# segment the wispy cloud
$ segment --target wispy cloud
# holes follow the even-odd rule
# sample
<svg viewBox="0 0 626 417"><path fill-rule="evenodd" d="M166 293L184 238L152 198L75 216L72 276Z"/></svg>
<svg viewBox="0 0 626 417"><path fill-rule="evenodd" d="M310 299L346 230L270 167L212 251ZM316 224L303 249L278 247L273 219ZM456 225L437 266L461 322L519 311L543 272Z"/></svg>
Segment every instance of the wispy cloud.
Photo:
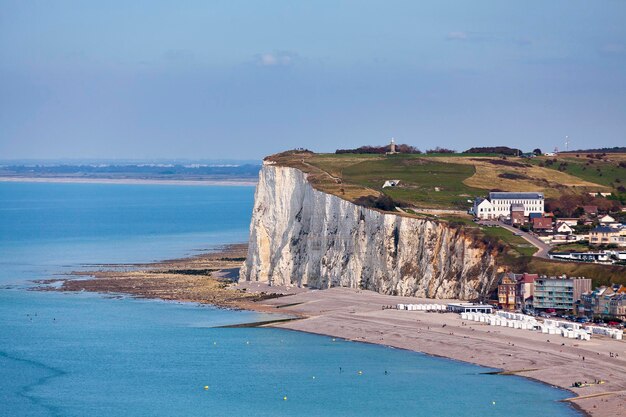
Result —
<svg viewBox="0 0 626 417"><path fill-rule="evenodd" d="M521 46L527 46L532 44L531 39L524 37L512 37L484 32L460 31L451 31L444 37L448 41L453 41L477 43L480 42L505 43Z"/></svg>
<svg viewBox="0 0 626 417"><path fill-rule="evenodd" d="M622 54L626 53L626 44L620 43L610 43L603 45L602 49L601 47L602 52L609 54Z"/></svg>
<svg viewBox="0 0 626 417"><path fill-rule="evenodd" d="M171 49L163 52L163 58L168 61L173 62L179 62L183 61L184 62L193 61L195 58L195 54L191 50L185 49Z"/></svg>
<svg viewBox="0 0 626 417"><path fill-rule="evenodd" d="M288 51L277 51L269 53L263 53L255 55L254 59L256 64L262 66L289 66L295 64L299 60L299 56L297 53Z"/></svg>
<svg viewBox="0 0 626 417"><path fill-rule="evenodd" d="M447 33L446 40L453 41L461 41L468 40L469 36L467 32L461 31L452 31L452 32Z"/></svg>

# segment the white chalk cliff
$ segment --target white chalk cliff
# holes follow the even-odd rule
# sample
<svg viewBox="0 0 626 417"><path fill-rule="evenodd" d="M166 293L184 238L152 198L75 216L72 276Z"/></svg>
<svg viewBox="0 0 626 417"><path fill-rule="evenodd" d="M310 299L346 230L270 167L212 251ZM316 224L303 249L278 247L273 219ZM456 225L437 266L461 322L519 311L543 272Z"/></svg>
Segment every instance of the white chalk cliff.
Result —
<svg viewBox="0 0 626 417"><path fill-rule="evenodd" d="M247 259L240 272L240 280L260 281L274 285L296 285L322 289L334 286L367 289L389 294L424 297L472 299L484 295L493 283L496 273L494 253L459 228L452 228L445 223L384 213L359 206L335 196L314 189L307 181L306 174L297 169L265 164L261 171L255 197Z"/></svg>

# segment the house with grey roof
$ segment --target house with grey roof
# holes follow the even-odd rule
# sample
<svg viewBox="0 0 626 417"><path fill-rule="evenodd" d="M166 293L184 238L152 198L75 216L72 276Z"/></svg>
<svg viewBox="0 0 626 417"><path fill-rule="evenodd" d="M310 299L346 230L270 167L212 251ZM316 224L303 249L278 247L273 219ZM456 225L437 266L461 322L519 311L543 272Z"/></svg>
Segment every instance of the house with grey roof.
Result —
<svg viewBox="0 0 626 417"><path fill-rule="evenodd" d="M589 243L592 245L608 245L612 244L623 247L626 247L626 227L597 226L589 232Z"/></svg>
<svg viewBox="0 0 626 417"><path fill-rule="evenodd" d="M539 192L490 192L487 200L477 200L474 205L473 214L477 217L484 219L504 217L510 216L512 205L523 205L524 209L524 216L529 217L531 213L544 213L544 194Z"/></svg>

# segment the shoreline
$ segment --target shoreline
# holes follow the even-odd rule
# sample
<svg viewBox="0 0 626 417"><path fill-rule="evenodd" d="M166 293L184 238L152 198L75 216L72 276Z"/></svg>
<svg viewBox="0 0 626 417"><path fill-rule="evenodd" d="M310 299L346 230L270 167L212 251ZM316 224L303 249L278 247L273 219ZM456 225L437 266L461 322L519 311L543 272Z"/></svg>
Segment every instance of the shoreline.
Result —
<svg viewBox="0 0 626 417"><path fill-rule="evenodd" d="M608 359L609 351L625 353L626 344L606 338L596 337L585 344L551 335L554 340L546 343L546 334L509 328L495 328L482 323L464 322L454 313L433 313L393 310L380 310L380 305L388 305L390 301L399 303L414 302L426 302L430 300L383 295L366 291L337 288L322 291L335 300L326 303L317 296L305 294L299 296L309 298L309 309L302 304L299 310L307 309L310 317L296 321L268 326L306 332L419 352L432 356L469 363L493 369L499 369L501 375L512 375L526 378L568 391L572 395L562 400L587 416L610 416L621 415L626 408L626 362L622 359ZM605 380L606 384L580 388L571 388L571 381L593 381L594 379ZM283 302L293 302L293 296L278 300L269 300L265 304L278 305ZM587 356L583 363L581 355ZM350 306L350 299L356 304Z"/></svg>
<svg viewBox="0 0 626 417"><path fill-rule="evenodd" d="M191 179L187 180L179 179L140 179L118 178L85 178L63 177L20 177L12 176L10 177L0 177L0 182L23 183L44 183L87 184L114 184L137 185L174 185L197 186L240 186L251 187L256 186L257 181L246 179L209 179L203 180Z"/></svg>
<svg viewBox="0 0 626 417"><path fill-rule="evenodd" d="M529 380L556 389L575 395L558 401L566 404L578 412L584 417L589 417L596 416L591 414L574 401L581 397L576 397L576 393L569 388L565 388L557 385L551 384L536 378L528 376L520 375L514 371L506 371L501 368L494 368L470 361L457 359L434 353L428 353L421 351L405 348L397 347L392 345L366 341L361 341L335 336L335 338L357 343L361 343L373 345L415 353L419 353L427 356L454 362L459 362L478 366L487 369L496 369L496 371L482 373L485 374L499 376L510 376ZM288 319L284 320L276 320L260 323L261 325L254 327L269 327L278 328L274 323L285 322L299 319ZM323 333L319 333L303 330L296 330L284 327L280 330L306 333L314 335L332 337L332 335ZM247 326L233 326L236 327L249 327ZM602 394L591 394L597 396ZM267 322L267 326L262 324Z"/></svg>
<svg viewBox="0 0 626 417"><path fill-rule="evenodd" d="M190 257L143 263L99 264L82 266L90 269L69 272L54 278L29 281L34 285L27 289L34 291L73 292L85 291L107 295L116 295L123 294L139 298L205 304L228 309L265 310L276 314L274 307L263 308L258 302L283 296L284 292L272 290L252 292L230 289L229 286L238 273L238 269L247 252L247 244L232 244L215 247L215 249Z"/></svg>
<svg viewBox="0 0 626 417"><path fill-rule="evenodd" d="M229 283L237 273L246 244L225 246L215 251L187 258L149 264L123 265L106 265L107 270L77 272L71 273L67 280L59 279L37 282L46 285L63 281L63 285L43 286L35 289L54 291L85 291L129 294L137 297L209 304L221 307L291 315L293 319L282 321L266 321L247 325L304 332L417 352L436 357L469 363L499 371L502 376L511 375L527 378L571 393L570 397L562 399L585 416L606 417L623 414L626 409L626 343L595 335L587 342L538 333L533 331L491 326L474 322L463 322L458 314L450 313L433 313L387 309L381 307L403 303L427 303L433 300L384 295L370 291L336 287L323 290L306 289L294 287L272 287L256 282ZM573 381L593 381L597 379L607 383L578 388L571 387ZM207 286L206 279L210 276L217 285ZM620 353L618 358L609 358L609 352ZM441 303L459 300L436 300Z"/></svg>

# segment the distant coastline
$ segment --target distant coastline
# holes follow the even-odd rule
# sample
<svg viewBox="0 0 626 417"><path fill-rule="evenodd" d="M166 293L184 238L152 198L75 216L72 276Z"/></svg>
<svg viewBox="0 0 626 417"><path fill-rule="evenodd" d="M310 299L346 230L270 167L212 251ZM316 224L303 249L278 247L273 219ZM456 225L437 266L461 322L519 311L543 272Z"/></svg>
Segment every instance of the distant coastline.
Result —
<svg viewBox="0 0 626 417"><path fill-rule="evenodd" d="M256 186L257 182L248 178L212 179L175 179L177 180L146 178L147 179L131 178L96 178L74 177L31 177L9 176L0 176L0 182L21 182L44 183L79 183L102 184L122 184L145 185L174 185L197 186Z"/></svg>

